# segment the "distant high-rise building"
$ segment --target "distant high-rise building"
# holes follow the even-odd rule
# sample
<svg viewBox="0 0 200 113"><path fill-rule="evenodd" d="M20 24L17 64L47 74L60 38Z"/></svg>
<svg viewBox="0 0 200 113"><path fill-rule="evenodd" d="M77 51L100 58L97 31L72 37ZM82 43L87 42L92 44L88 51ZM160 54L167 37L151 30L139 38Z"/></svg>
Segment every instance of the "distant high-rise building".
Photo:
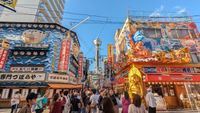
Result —
<svg viewBox="0 0 200 113"><path fill-rule="evenodd" d="M64 6L65 0L18 0L15 8L16 10L16 12L11 11L5 8L1 7L0 12L0 21L18 22L44 22L55 23L59 23L61 22L64 10Z"/></svg>

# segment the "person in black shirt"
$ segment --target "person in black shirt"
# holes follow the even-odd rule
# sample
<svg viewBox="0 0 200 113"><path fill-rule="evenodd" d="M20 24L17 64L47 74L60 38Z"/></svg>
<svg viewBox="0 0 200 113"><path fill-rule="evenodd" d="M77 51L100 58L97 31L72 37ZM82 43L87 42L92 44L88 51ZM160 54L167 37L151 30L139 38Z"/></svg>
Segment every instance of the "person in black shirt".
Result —
<svg viewBox="0 0 200 113"><path fill-rule="evenodd" d="M99 113L102 113L103 111L103 98L105 97L104 90L100 90L100 94L98 102L98 105Z"/></svg>
<svg viewBox="0 0 200 113"><path fill-rule="evenodd" d="M119 113L118 104L113 90L111 89L109 92L110 98L112 101L114 106L115 112L115 113Z"/></svg>
<svg viewBox="0 0 200 113"><path fill-rule="evenodd" d="M77 98L77 94L78 95L76 91L74 95L72 95L71 100L72 107L71 108L71 113L80 113L80 99Z"/></svg>

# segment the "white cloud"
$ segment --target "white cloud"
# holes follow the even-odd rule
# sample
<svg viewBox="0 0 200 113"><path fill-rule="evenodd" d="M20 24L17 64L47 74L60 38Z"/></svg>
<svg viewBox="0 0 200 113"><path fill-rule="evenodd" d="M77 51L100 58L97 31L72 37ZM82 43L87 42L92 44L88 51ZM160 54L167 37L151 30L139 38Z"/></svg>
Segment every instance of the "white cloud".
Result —
<svg viewBox="0 0 200 113"><path fill-rule="evenodd" d="M161 12L164 10L164 6L162 4L159 8L155 9L155 11L150 14L150 17L156 17L161 16Z"/></svg>
<svg viewBox="0 0 200 113"><path fill-rule="evenodd" d="M185 14L186 12L186 8L182 8L182 9L177 10L177 14Z"/></svg>
<svg viewBox="0 0 200 113"><path fill-rule="evenodd" d="M177 11L175 12L180 15L181 14L186 14L187 12L186 8L180 7L181 6L176 6L173 8Z"/></svg>

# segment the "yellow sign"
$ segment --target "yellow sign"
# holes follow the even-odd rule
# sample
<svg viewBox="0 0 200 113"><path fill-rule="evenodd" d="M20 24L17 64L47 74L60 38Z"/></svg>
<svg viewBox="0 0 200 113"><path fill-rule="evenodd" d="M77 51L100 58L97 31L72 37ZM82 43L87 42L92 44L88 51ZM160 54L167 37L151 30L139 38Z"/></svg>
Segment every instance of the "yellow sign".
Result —
<svg viewBox="0 0 200 113"><path fill-rule="evenodd" d="M14 11L15 11L15 7L16 7L17 0L0 0L0 5L2 5L2 6Z"/></svg>

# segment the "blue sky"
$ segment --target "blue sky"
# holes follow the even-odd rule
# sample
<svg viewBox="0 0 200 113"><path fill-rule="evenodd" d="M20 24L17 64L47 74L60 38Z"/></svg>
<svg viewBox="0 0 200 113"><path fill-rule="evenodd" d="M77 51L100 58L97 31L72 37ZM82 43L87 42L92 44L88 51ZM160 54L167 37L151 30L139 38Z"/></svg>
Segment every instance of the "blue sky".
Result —
<svg viewBox="0 0 200 113"><path fill-rule="evenodd" d="M162 16L166 16L165 14L168 12L172 12L177 14L178 15L184 14L186 11L188 15L196 15L200 14L200 10L199 3L200 5L200 0L66 0L64 17L63 21L63 25L70 29L74 24L71 22L78 21L80 20L73 20L68 18L79 19L83 19L87 17L86 15L80 15L70 14L69 12L102 16L109 17L107 18L103 18L92 16L89 17L91 18L87 21L96 20L107 21L107 20L111 21L124 22L128 14L129 9L130 10L137 10L142 11L140 10L146 11L151 15ZM107 55L107 44L110 43L114 44L114 37L115 31L119 28L121 28L123 24L89 24L86 23L79 26L79 27L74 30L78 35L81 45L81 51L83 51L86 57L90 58L94 57L95 49L93 44L93 40L98 36L100 37L102 41L101 52L102 55ZM195 17L194 20L199 22L200 17L196 18ZM137 14L135 13L139 14L140 13L136 12L132 11L132 13Z"/></svg>

